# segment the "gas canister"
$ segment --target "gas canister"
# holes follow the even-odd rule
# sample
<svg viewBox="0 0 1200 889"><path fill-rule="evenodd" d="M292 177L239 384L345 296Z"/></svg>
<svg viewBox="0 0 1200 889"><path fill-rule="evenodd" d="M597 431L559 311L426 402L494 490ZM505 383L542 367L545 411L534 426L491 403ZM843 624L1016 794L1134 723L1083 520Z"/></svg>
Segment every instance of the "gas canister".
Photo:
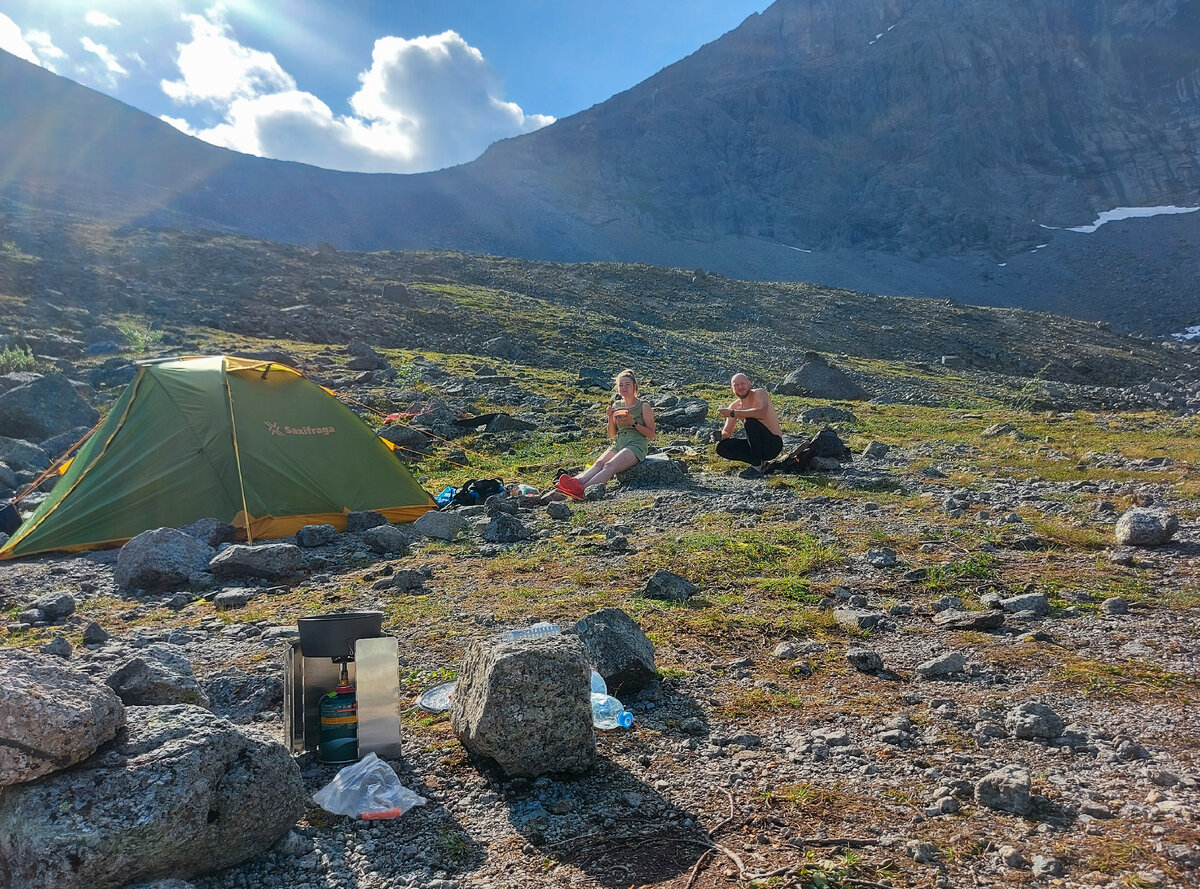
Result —
<svg viewBox="0 0 1200 889"><path fill-rule="evenodd" d="M358 760L358 726L355 688L344 673L336 690L321 698L319 711L318 759L323 762L330 763L352 762Z"/></svg>

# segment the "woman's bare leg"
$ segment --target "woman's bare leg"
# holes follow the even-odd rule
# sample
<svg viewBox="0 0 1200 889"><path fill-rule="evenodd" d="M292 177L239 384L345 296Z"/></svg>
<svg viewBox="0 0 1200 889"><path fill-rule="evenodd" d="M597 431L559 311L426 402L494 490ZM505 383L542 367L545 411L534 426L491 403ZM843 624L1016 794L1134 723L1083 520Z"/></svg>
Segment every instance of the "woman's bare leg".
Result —
<svg viewBox="0 0 1200 889"><path fill-rule="evenodd" d="M625 448L607 460L598 472L593 473L589 481L584 482L582 478L580 479L585 485L595 485L604 484L613 477L616 473L632 467L639 461L635 453L629 449ZM595 466L588 470L590 474Z"/></svg>
<svg viewBox="0 0 1200 889"><path fill-rule="evenodd" d="M577 480L586 487L587 485L597 483L592 481L617 454L611 449L604 452L588 469L576 476Z"/></svg>

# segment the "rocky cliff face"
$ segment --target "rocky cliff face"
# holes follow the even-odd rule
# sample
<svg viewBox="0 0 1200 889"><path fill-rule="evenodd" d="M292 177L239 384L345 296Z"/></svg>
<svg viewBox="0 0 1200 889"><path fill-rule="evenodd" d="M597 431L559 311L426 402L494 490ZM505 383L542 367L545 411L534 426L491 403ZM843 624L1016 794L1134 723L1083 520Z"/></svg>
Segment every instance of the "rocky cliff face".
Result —
<svg viewBox="0 0 1200 889"><path fill-rule="evenodd" d="M779 240L801 248L855 247L881 249L917 257L961 249L981 249L1000 257L1044 241L1047 226L1089 224L1098 212L1122 205L1195 204L1200 190L1200 52L1200 4L1168 0L1157 2L1020 2L1000 4L909 0L838 3L831 0L781 0L730 34L614 99L534 136L495 146L477 165L499 176L516 173L527 187L573 196L585 220L600 225L626 218L630 209L644 226L670 237L716 239L730 235Z"/></svg>
<svg viewBox="0 0 1200 889"><path fill-rule="evenodd" d="M781 0L739 28L624 93L534 134L496 144L475 163L418 176L363 176L241 156L193 141L133 110L0 53L6 100L0 107L0 150L10 161L1 188L15 215L52 210L97 221L215 229L280 240L366 250L432 247L559 261L612 260L715 270L739 278L803 280L887 294L932 296L1061 312L1163 334L1198 322L1194 282L1200 277L1200 213L1132 222L1088 235L1065 231L1116 207L1200 204L1200 0L1013 0L1003 4L946 0Z"/></svg>

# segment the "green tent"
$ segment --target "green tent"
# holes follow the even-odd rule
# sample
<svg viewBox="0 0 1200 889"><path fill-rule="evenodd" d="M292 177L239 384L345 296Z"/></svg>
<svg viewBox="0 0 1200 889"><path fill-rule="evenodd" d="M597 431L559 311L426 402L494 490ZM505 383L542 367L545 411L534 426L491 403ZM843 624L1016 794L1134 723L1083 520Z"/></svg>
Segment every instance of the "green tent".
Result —
<svg viewBox="0 0 1200 889"><path fill-rule="evenodd" d="M170 360L142 365L136 377L68 465L53 490L0 550L0 560L52 550L78 551L120 545L141 532L162 526L181 527L208 516L234 524L248 540L288 536L307 524L329 523L343 529L350 510L373 510L395 521L413 521L435 505L394 454L392 447L331 394L294 369L277 363L221 356Z"/></svg>

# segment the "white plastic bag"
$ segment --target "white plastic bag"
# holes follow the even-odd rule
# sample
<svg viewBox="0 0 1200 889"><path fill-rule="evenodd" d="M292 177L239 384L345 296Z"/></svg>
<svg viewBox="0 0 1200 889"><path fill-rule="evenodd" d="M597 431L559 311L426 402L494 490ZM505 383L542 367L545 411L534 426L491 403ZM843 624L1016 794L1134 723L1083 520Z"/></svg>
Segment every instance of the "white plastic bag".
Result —
<svg viewBox="0 0 1200 889"><path fill-rule="evenodd" d="M424 805L426 800L403 786L392 767L377 757L375 753L370 753L358 762L341 769L333 780L314 794L313 799L328 812L366 820L398 817L414 806Z"/></svg>

